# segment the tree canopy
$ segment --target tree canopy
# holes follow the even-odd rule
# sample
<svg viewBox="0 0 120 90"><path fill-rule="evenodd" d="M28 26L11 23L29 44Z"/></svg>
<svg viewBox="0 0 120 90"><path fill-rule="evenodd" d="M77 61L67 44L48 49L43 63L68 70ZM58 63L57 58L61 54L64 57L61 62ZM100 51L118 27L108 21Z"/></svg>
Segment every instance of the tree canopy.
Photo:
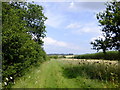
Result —
<svg viewBox="0 0 120 90"><path fill-rule="evenodd" d="M90 43L93 45L93 49L97 50L97 53L101 48L103 51L103 53L106 53L106 50L108 50L109 44L108 40L105 39L104 41L102 38L98 38L100 39L97 39L93 42Z"/></svg>
<svg viewBox="0 0 120 90"><path fill-rule="evenodd" d="M99 24L100 27L101 25L103 34L104 35L106 39L105 40L105 41L102 40L102 43L103 43L105 44L103 45L108 47L105 47L111 49L112 49L120 51L120 2L114 1L112 2L107 2L106 5L106 10L97 14L97 17ZM92 46L97 48L99 49L103 49L104 50L104 48L103 48L101 43L101 48L98 48L99 46L100 45L96 45L92 43L90 43L94 45ZM98 39L94 41L100 42L101 40L98 40ZM110 43L104 43L104 42L108 42ZM110 45L107 45L108 44Z"/></svg>

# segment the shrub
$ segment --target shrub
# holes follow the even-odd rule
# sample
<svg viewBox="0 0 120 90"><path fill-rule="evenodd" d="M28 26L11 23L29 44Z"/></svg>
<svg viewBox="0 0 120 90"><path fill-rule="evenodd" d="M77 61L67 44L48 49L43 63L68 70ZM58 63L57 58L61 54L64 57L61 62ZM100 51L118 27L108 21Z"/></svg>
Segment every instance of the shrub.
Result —
<svg viewBox="0 0 120 90"><path fill-rule="evenodd" d="M58 59L58 55L51 55L47 57L51 58L49 59Z"/></svg>

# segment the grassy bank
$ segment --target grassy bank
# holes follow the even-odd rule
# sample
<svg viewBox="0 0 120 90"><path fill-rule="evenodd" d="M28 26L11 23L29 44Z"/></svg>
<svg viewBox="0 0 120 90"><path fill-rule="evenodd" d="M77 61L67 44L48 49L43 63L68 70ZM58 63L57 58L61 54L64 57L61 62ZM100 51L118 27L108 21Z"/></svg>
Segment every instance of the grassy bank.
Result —
<svg viewBox="0 0 120 90"><path fill-rule="evenodd" d="M115 78L113 81L109 80L110 79L103 78L106 75L104 74L101 79L100 77L99 79L99 74L96 73L100 72L101 74L105 73L105 67L103 67L100 69L99 70L100 66L97 65L98 63L97 64L93 66L93 63L92 63L89 65L82 61L75 61L57 60L50 60L45 62L40 66L36 68L32 68L31 71L24 76L20 78L17 79L15 85L11 88L113 88L118 87L118 78L117 80L118 71L116 70L117 66L113 67L115 65L111 66L111 64L107 69L106 71L107 73L106 77L110 78L112 74L110 76L110 73L113 73L113 76L111 77ZM97 72L96 72L92 70L96 70ZM98 68L96 69L95 68L98 66ZM95 78L92 77L94 76ZM100 65L102 65L101 63Z"/></svg>
<svg viewBox="0 0 120 90"><path fill-rule="evenodd" d="M77 55L73 57L75 58L78 59L100 59L113 60L120 60L120 53L117 51L109 51L105 54L102 52L90 54Z"/></svg>

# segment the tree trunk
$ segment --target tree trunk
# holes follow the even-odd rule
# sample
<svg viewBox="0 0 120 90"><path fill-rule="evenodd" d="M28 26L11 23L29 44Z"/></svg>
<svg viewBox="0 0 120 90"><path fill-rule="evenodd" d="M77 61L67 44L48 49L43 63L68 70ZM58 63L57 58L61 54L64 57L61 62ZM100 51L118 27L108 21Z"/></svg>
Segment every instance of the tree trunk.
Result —
<svg viewBox="0 0 120 90"><path fill-rule="evenodd" d="M107 59L106 56L106 49L103 49L104 56L103 59Z"/></svg>
<svg viewBox="0 0 120 90"><path fill-rule="evenodd" d="M118 58L119 56L118 61L120 61L120 50L118 50Z"/></svg>

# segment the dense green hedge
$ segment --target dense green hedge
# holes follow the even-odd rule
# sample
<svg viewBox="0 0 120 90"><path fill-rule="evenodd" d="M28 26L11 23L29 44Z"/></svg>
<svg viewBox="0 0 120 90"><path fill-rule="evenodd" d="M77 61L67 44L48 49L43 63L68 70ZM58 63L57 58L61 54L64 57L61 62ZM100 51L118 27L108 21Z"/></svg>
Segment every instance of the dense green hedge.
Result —
<svg viewBox="0 0 120 90"><path fill-rule="evenodd" d="M45 28L44 23L45 19L43 14L42 13L42 7L34 4L18 2L10 2L12 3L7 2L3 2L2 5L2 27L3 25L2 32L2 86L8 88L9 86L9 89L14 82L15 82L15 78L19 77L25 74L30 67L35 66L41 63L46 60L46 54L42 47L42 42L44 42L40 39L44 37ZM33 33L35 36L36 34L38 38L37 39L33 39L32 37ZM42 22L41 24L38 22ZM26 6L27 8L27 9L25 8ZM44 19L44 21L41 20ZM33 13L34 13L34 17L33 14ZM37 23L36 21L37 18ZM29 13L29 17L28 15Z"/></svg>
<svg viewBox="0 0 120 90"><path fill-rule="evenodd" d="M50 55L49 57L49 55L47 56L51 59L58 59L58 55Z"/></svg>
<svg viewBox="0 0 120 90"><path fill-rule="evenodd" d="M48 55L49 58L52 59L64 58L66 58L65 55Z"/></svg>
<svg viewBox="0 0 120 90"><path fill-rule="evenodd" d="M90 54L77 55L73 57L75 58L78 59L100 59L113 60L120 60L120 53L116 51L109 51L105 54L102 52Z"/></svg>

